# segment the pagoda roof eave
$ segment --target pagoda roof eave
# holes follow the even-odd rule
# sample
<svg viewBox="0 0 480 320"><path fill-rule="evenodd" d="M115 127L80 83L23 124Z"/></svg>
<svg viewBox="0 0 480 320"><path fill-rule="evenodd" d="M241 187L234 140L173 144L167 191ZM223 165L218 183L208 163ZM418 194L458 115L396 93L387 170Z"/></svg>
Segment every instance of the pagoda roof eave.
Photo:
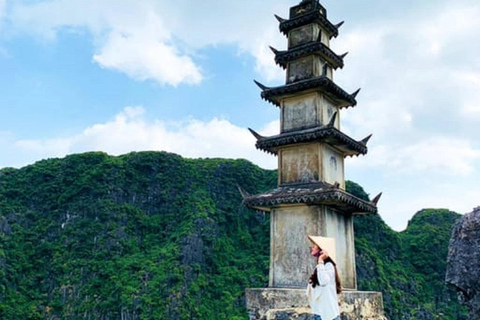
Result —
<svg viewBox="0 0 480 320"><path fill-rule="evenodd" d="M328 94L332 100L336 102L340 108L354 106L357 104L355 97L356 94L349 94L342 89L326 76L321 76L316 78L303 80L295 82L285 85L271 88L267 87L263 87L262 90L261 97L265 100L279 107L280 107L280 99L286 96L302 92L318 91L320 90Z"/></svg>
<svg viewBox="0 0 480 320"><path fill-rule="evenodd" d="M357 215L377 213L377 206L372 202L368 202L360 199L343 190L331 185L324 183L318 182L310 184L286 186L282 186L258 195L249 196L244 198L243 202L247 207L263 211L268 211L267 209L277 208L282 206L295 205L327 205L346 213Z"/></svg>
<svg viewBox="0 0 480 320"><path fill-rule="evenodd" d="M288 36L288 32L298 27L314 22L321 24L331 35L331 37L338 37L338 27L330 22L327 18L318 11L311 11L311 12L295 17L295 18L282 21L279 26L279 30L285 35Z"/></svg>
<svg viewBox="0 0 480 320"><path fill-rule="evenodd" d="M341 151L346 156L364 155L367 153L368 149L365 142L355 140L334 127L329 125L325 126L312 128L302 130L284 133L275 136L267 137L258 137L256 144L256 148L266 152L276 155L279 147L298 143L306 143L314 141L322 141Z"/></svg>
<svg viewBox="0 0 480 320"><path fill-rule="evenodd" d="M344 64L343 59L335 53L327 46L321 42L317 41L295 47L286 51L278 51L275 55L275 62L283 68L285 69L287 67L287 63L293 60L312 54L318 54L322 56L325 60L329 62L331 66L335 69L339 68L343 68Z"/></svg>

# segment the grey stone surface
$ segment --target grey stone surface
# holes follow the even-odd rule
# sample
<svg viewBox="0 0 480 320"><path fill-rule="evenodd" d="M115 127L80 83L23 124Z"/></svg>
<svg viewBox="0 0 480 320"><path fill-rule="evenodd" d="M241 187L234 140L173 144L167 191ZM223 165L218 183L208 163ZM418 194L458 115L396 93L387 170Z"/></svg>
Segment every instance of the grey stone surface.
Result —
<svg viewBox="0 0 480 320"><path fill-rule="evenodd" d="M337 114L333 124L334 128L340 130L340 118L339 107L322 93L316 92L312 93L307 93L282 99L281 108L282 112L281 119L281 131L282 133L302 130L306 128L323 127L328 126L335 112Z"/></svg>
<svg viewBox="0 0 480 320"><path fill-rule="evenodd" d="M478 207L471 213L467 214L455 224L450 241L447 265L446 282L456 287L458 293L459 301L468 307L471 320L480 320L480 207Z"/></svg>
<svg viewBox="0 0 480 320"><path fill-rule="evenodd" d="M269 288L304 288L315 266L315 259L310 257L310 243L306 235L316 235L335 238L336 242L337 267L341 278L343 287L352 290L356 290L356 278L353 224L353 219L351 215L341 215L327 206L303 205L274 208L271 213L271 243Z"/></svg>
<svg viewBox="0 0 480 320"><path fill-rule="evenodd" d="M320 102L319 94L309 94L301 97L297 97L283 100L282 107L282 131L287 132L316 126L320 123L318 111Z"/></svg>
<svg viewBox="0 0 480 320"><path fill-rule="evenodd" d="M308 79L309 79L319 75L315 73L315 59L311 56L309 57L290 62L288 68L288 78L287 83Z"/></svg>
<svg viewBox="0 0 480 320"><path fill-rule="evenodd" d="M281 289L268 288L264 289L246 289L247 304L250 320L279 320L296 319L308 320L313 319L306 296L305 289ZM367 320L387 320L384 315L382 294L378 292L345 291L339 296L339 300L342 320L354 320L358 319Z"/></svg>
<svg viewBox="0 0 480 320"><path fill-rule="evenodd" d="M309 24L296 29L295 29L290 32L289 39L289 47L293 47L313 41L318 37L318 26L314 24Z"/></svg>

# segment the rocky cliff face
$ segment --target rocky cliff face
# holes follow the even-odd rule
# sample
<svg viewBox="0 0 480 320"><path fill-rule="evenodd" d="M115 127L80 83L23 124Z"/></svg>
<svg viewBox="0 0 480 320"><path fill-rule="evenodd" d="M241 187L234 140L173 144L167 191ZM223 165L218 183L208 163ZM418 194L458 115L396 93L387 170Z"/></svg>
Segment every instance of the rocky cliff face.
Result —
<svg viewBox="0 0 480 320"><path fill-rule="evenodd" d="M478 207L471 213L467 214L460 220L455 225L452 232L452 236L450 240L447 265L446 282L456 287L460 302L466 305L469 310L471 320L476 320L480 319L480 207Z"/></svg>

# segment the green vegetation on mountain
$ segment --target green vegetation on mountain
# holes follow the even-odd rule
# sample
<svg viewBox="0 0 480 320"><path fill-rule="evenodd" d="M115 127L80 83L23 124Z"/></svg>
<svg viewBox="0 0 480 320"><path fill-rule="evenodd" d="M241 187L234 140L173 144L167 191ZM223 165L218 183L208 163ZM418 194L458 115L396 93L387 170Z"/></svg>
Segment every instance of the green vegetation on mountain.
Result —
<svg viewBox="0 0 480 320"><path fill-rule="evenodd" d="M142 152L115 157L100 153L88 153L47 160L19 169L0 169L0 319L93 319L97 320L176 319L247 319L244 303L244 290L248 287L266 287L268 280L269 252L269 215L246 209L242 204L237 185L251 193L261 192L276 186L276 171L261 169L245 160L205 159L184 159L179 156L162 152ZM398 233L390 229L379 216L358 217L355 222L359 290L383 291L386 311L390 319L466 319L464 309L459 306L452 291L444 286L445 261L450 230L458 215L447 210L421 210L410 222L406 231ZM358 184L348 182L347 189L358 197L369 198Z"/></svg>
<svg viewBox="0 0 480 320"><path fill-rule="evenodd" d="M357 217L355 223L355 236L357 271L359 290L383 292L385 310L390 319L406 319L423 320L438 319L455 320L468 319L466 309L458 304L455 291L445 285L446 260L448 249L448 245L453 225L460 215L445 209L425 209L416 213L410 222L406 230L402 232L396 232L392 230L381 220L380 216Z"/></svg>

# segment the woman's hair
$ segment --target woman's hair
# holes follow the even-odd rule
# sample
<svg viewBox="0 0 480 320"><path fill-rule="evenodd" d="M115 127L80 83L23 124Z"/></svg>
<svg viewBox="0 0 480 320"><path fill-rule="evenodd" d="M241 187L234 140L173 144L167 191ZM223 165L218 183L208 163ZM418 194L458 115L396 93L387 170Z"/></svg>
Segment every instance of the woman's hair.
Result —
<svg viewBox="0 0 480 320"><path fill-rule="evenodd" d="M337 294L340 294L342 291L341 282L337 269L336 265L330 257L327 257L324 261L325 265L327 263L331 263L334 267L335 274L336 290ZM319 284L317 272L317 271L316 267L313 272L309 279L309 284L310 282L313 288L314 288Z"/></svg>

